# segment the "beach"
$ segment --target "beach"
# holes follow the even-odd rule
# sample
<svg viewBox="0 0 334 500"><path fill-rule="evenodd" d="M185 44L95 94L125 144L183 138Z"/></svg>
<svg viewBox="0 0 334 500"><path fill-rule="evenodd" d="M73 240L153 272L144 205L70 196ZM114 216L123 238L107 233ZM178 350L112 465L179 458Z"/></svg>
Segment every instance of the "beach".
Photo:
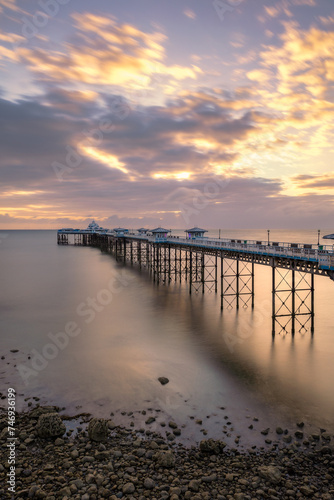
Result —
<svg viewBox="0 0 334 500"><path fill-rule="evenodd" d="M175 441L178 428L172 421L166 422L169 432L163 438L160 433L150 430L150 423L139 429L117 425L110 419L93 419L91 415L70 416L59 416L60 408L52 406L44 407L38 405L28 411L15 415L15 450L11 452L9 446L7 414L3 409L0 415L1 434L0 497L6 499L18 499L33 498L87 500L128 498L133 499L216 499L220 500L231 499L240 500L265 499L315 498L326 500L334 498L334 475L333 436L323 430L309 436L304 433L301 422L294 430L276 429L276 438L266 450L255 447L241 453L237 447L227 447L223 440L204 439L197 445L187 447ZM52 426L54 436L40 438L45 422L50 418L59 423ZM15 489L9 491L11 478ZM15 465L9 465L9 456Z"/></svg>

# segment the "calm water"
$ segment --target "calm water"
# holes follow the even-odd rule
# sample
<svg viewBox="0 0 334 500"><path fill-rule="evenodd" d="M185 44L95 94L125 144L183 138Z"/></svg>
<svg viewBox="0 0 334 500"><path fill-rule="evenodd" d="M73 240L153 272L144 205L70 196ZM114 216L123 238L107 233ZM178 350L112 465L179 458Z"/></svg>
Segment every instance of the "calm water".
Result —
<svg viewBox="0 0 334 500"><path fill-rule="evenodd" d="M18 406L24 409L30 397L40 397L40 403L57 404L66 408L65 413L72 414L87 412L106 417L113 411L116 423L134 418L136 425L143 426L148 414L158 417L150 428L162 430L160 422L169 418L185 425L181 439L190 442L201 439L203 428L208 432L208 437L223 437L232 444L237 433L241 436L240 445L263 444L264 437L257 432L266 427L289 426L302 419L310 429L322 427L333 431L334 399L333 389L334 371L334 318L333 314L334 282L324 277L315 277L316 321L313 339L308 331L291 336L280 334L271 340L271 268L255 266L255 310L243 309L220 312L220 298L213 293L189 296L186 285L155 286L147 274L129 266L119 267L112 257L92 248L56 246L56 231L6 231L0 239L1 278L0 301L1 357L0 389L3 393L10 384L19 391ZM272 231L271 240L316 243L316 233ZM249 231L222 231L221 236L242 237L246 239L266 239L266 231ZM165 375L171 381L163 387L156 379ZM223 434L225 425L234 429L230 437ZM66 327L73 332L73 337L62 335ZM134 416L122 416L121 411L134 412ZM203 425L196 424L195 419L203 419ZM251 421L256 429L248 430ZM106 293L109 284L113 293ZM38 356L44 352L49 359ZM61 343L55 347L55 338Z"/></svg>

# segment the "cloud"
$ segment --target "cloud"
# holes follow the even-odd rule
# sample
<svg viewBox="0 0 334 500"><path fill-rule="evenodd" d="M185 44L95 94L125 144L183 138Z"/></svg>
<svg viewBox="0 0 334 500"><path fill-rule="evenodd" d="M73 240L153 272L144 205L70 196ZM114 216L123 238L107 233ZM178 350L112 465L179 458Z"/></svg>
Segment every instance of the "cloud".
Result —
<svg viewBox="0 0 334 500"><path fill-rule="evenodd" d="M25 11L20 8L17 4L16 0L0 0L0 7L8 9L8 10L16 12L25 13Z"/></svg>
<svg viewBox="0 0 334 500"><path fill-rule="evenodd" d="M329 26L334 24L334 15L326 17L324 16L319 16L319 19L322 24L326 26Z"/></svg>
<svg viewBox="0 0 334 500"><path fill-rule="evenodd" d="M316 192L324 190L329 191L334 190L334 173L327 173L329 174L317 175L307 175L303 174L297 175L292 178L292 182L300 189L309 191L313 190Z"/></svg>
<svg viewBox="0 0 334 500"><path fill-rule="evenodd" d="M89 13L81 14L72 14L75 22L76 33L74 37L74 43L65 43L61 50L55 50L51 47L45 48L34 48L20 47L19 52L22 62L41 79L45 81L75 83L103 86L110 85L126 88L147 88L152 83L157 83L155 76L161 75L173 80L196 79L201 72L199 66L166 65L164 61L166 57L164 45L167 39L166 35L158 32L146 33L129 24L118 24L115 18L108 16L100 16Z"/></svg>
<svg viewBox="0 0 334 500"><path fill-rule="evenodd" d="M183 11L183 13L184 15L189 18L194 20L197 17L195 12L191 9L188 8Z"/></svg>
<svg viewBox="0 0 334 500"><path fill-rule="evenodd" d="M173 65L167 62L167 37L157 30L149 34L130 24L120 24L112 17L87 14L75 14L76 32L69 43L60 43L57 48L38 42L38 46L21 47L15 52L2 52L3 58L19 58L31 69L39 84L39 95L12 102L0 94L0 168L3 196L0 203L3 225L28 224L32 219L38 228L48 224L54 227L67 225L85 227L88 215L107 222L108 226L160 225L161 219L168 227L187 226L182 214L185 204L191 207L197 199L206 201L193 222L203 226L234 225L267 225L306 226L319 215L327 222L332 216L333 175L324 173L333 159L332 131L333 127L334 33L314 26L301 30L295 22L284 23L282 35L269 38L258 53L252 46L236 58L243 80L247 74L249 84L238 83L235 89L216 86L196 88L201 70L193 65ZM61 182L57 179L53 166L56 161L66 167ZM219 188L212 197L205 196L205 187L213 183ZM135 91L146 92L148 103L133 98ZM12 34L3 33L3 47L8 48ZM158 103L149 96L155 87L161 95ZM291 176L296 172L311 172L310 177ZM232 43L246 43L237 34ZM168 101L162 101L167 89L171 93ZM115 213L123 217L119 225ZM103 127L104 122L110 125L108 132Z"/></svg>
<svg viewBox="0 0 334 500"><path fill-rule="evenodd" d="M234 106L229 109L229 102L237 103L237 95L231 96L229 100L221 94L188 94L176 101L165 106L131 109L129 113L120 117L108 104L107 96L102 107L93 95L59 89L50 89L45 95L37 99L25 99L14 103L0 98L1 151L0 170L4 195L1 200L0 214L9 214L18 220L35 220L37 225L48 219L51 225L61 216L79 220L89 205L95 216L104 217L107 212L115 213L119 210L142 217L164 212L169 224L178 222L175 218L180 211L176 204L201 193L206 183L222 174L238 180L237 191L248 190L239 183L250 178L246 171L229 169L248 140L248 135L263 128L263 117L256 113L244 113L239 117L234 117ZM58 179L52 166L56 162L67 167L61 183ZM115 127L108 133L100 132L99 123L111 122ZM269 182L260 180L252 192L263 186L265 192L272 194L272 187L268 192ZM249 94L242 88L238 93L243 100ZM216 200L209 200L212 206L220 199L219 195ZM70 101L74 102L74 107L66 106ZM96 117L96 123L87 117Z"/></svg>
<svg viewBox="0 0 334 500"><path fill-rule="evenodd" d="M277 7L272 6L270 7L268 6L264 6L264 10L266 14L270 17L277 17L280 13L280 9Z"/></svg>

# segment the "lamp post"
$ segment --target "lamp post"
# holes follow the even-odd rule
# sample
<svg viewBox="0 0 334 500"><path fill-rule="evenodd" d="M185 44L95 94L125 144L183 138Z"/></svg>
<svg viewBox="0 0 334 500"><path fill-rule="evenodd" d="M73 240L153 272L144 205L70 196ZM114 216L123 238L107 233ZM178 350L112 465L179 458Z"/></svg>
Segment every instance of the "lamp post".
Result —
<svg viewBox="0 0 334 500"><path fill-rule="evenodd" d="M318 247L320 243L320 229L318 229Z"/></svg>
<svg viewBox="0 0 334 500"><path fill-rule="evenodd" d="M269 229L267 230L268 236L268 247L270 244L270 230Z"/></svg>

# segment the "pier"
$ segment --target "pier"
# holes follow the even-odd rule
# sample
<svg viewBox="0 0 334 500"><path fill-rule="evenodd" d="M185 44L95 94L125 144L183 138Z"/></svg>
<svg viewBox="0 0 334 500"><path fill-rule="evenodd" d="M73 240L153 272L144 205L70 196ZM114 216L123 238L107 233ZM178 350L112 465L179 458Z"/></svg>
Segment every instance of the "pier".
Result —
<svg viewBox="0 0 334 500"><path fill-rule="evenodd" d="M190 294L211 292L220 294L221 310L244 307L254 308L255 298L254 290L255 276L255 265L263 265L272 267L272 336L278 331L295 333L309 330L314 334L314 276L319 275L334 280L334 250L332 245L319 245L257 241L225 238L221 239L205 237L206 230L195 228L185 231L186 237L172 236L170 231L163 228L151 230L142 229L131 232L123 228L108 230L101 228L93 221L86 230L68 228L57 230L57 241L60 246L70 244L95 247L114 256L117 262L128 263L147 270L156 284L186 283Z"/></svg>

